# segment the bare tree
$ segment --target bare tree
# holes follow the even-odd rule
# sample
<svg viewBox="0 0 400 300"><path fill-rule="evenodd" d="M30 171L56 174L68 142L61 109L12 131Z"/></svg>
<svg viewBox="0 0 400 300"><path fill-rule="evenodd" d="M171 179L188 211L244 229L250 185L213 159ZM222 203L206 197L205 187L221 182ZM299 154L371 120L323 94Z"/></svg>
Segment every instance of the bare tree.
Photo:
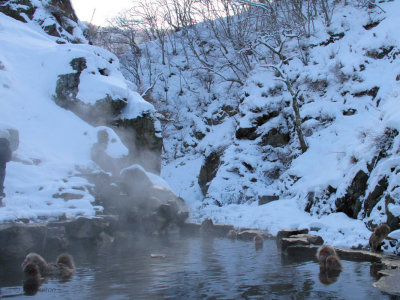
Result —
<svg viewBox="0 0 400 300"><path fill-rule="evenodd" d="M278 80L284 83L287 89L291 96L291 101L294 114L294 127L298 137L301 149L303 153L307 151L308 147L305 140L303 132L301 126L301 121L299 105L298 100L301 96L300 90L295 88L294 84L297 78L296 79L292 79L288 76L283 68L284 65L288 64L290 59L283 53L285 44L287 38L293 38L296 36L290 36L286 34L283 34L283 39L278 43L276 47L273 46L267 38L266 42L261 39L258 40L258 44L266 47L273 55L277 57L279 62L276 64L266 64L265 67L273 69Z"/></svg>

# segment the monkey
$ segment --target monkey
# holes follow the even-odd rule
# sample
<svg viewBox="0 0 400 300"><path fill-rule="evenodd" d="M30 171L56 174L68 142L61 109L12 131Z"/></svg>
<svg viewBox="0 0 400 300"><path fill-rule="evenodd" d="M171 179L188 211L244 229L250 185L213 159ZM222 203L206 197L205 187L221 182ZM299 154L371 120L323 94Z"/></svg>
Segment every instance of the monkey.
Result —
<svg viewBox="0 0 400 300"><path fill-rule="evenodd" d="M325 265L325 269L333 271L341 271L342 269L342 265L338 256L336 255L330 255L326 258Z"/></svg>
<svg viewBox="0 0 400 300"><path fill-rule="evenodd" d="M320 264L325 264L326 258L331 255L336 255L336 253L335 249L331 246L327 245L324 245L318 248L316 256L319 263Z"/></svg>
<svg viewBox="0 0 400 300"><path fill-rule="evenodd" d="M63 278L68 278L72 276L75 270L74 262L72 256L68 254L60 254L57 259L56 263L47 263L39 254L35 253L29 253L26 257L22 265L23 269L24 269L26 265L30 264L34 264L38 266L42 276L51 276Z"/></svg>
<svg viewBox="0 0 400 300"><path fill-rule="evenodd" d="M321 269L328 270L335 270L337 271L342 270L342 265L339 258L336 253L335 249L331 246L327 245L322 245L324 246L319 247L317 251L317 259L319 263Z"/></svg>
<svg viewBox="0 0 400 300"><path fill-rule="evenodd" d="M255 249L258 250L262 248L263 248L263 241L264 241L261 235L257 234L258 235L254 236L254 239Z"/></svg>
<svg viewBox="0 0 400 300"><path fill-rule="evenodd" d="M332 271L321 269L320 270L318 277L320 282L325 285L329 285L337 281L339 276L341 272L336 270Z"/></svg>
<svg viewBox="0 0 400 300"><path fill-rule="evenodd" d="M41 278L40 271L38 265L30 263L29 263L23 268L24 275L23 288L25 295L27 295L31 296L36 294L39 289L41 282Z"/></svg>
<svg viewBox="0 0 400 300"><path fill-rule="evenodd" d="M387 236L390 232L390 228L388 225L384 224L378 226L375 230L371 235L369 239L369 247L370 245L372 251L376 252L380 252L382 251L381 248L382 242Z"/></svg>

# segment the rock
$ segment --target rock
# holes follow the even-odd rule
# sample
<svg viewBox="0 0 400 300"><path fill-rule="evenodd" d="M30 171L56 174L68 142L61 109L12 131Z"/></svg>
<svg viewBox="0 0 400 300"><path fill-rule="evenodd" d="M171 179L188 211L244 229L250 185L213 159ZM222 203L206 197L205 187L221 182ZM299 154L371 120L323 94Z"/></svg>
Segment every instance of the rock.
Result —
<svg viewBox="0 0 400 300"><path fill-rule="evenodd" d="M399 215L395 215L391 212L389 203L390 204L394 204L398 205L394 199L388 194L385 198L385 204L387 220L386 222L389 227L390 227L392 231L395 230L400 229L400 217Z"/></svg>
<svg viewBox="0 0 400 300"><path fill-rule="evenodd" d="M353 179L351 185L347 189L344 197L336 199L335 203L337 208L336 212L343 212L351 218L356 218L361 209L360 197L364 196L367 188L367 183L369 176L363 171L360 169Z"/></svg>
<svg viewBox="0 0 400 300"><path fill-rule="evenodd" d="M89 218L81 217L77 219L66 223L66 232L68 237L74 239L97 239L101 232L109 230L110 224L106 219L100 218Z"/></svg>
<svg viewBox="0 0 400 300"><path fill-rule="evenodd" d="M280 230L277 234L277 243L280 239L285 238L287 238L293 235L304 234L308 234L308 229L293 229L295 230L287 229L282 229L284 230Z"/></svg>
<svg viewBox="0 0 400 300"><path fill-rule="evenodd" d="M279 196L271 195L265 195L257 197L259 198L258 205L263 205L273 201L279 200Z"/></svg>
<svg viewBox="0 0 400 300"><path fill-rule="evenodd" d="M291 238L284 238L280 239L279 245L283 251L290 246L306 245L310 245L310 242L304 237L295 238L289 237Z"/></svg>
<svg viewBox="0 0 400 300"><path fill-rule="evenodd" d="M161 155L163 142L161 134L158 130L157 122L159 122L151 113L145 113L133 119L121 119L117 118L111 123L112 127L119 136L124 144L128 146L129 152L130 162L142 165L147 170L159 174L161 169Z"/></svg>
<svg viewBox="0 0 400 300"><path fill-rule="evenodd" d="M357 110L353 108L350 108L346 110L341 111L343 112L341 113L345 116L350 116L354 115L357 111Z"/></svg>
<svg viewBox="0 0 400 300"><path fill-rule="evenodd" d="M2 1L2 2L0 6L0 12L5 14L6 15L19 21L21 21L25 23L27 22L24 17L25 14L28 18L28 19L32 20L36 9L29 0L14 0L10 1L6 1L8 2Z"/></svg>
<svg viewBox="0 0 400 300"><path fill-rule="evenodd" d="M227 238L232 239L237 239L238 233L236 230L233 229L229 231L227 235Z"/></svg>
<svg viewBox="0 0 400 300"><path fill-rule="evenodd" d="M57 249L60 251L66 250L69 245L69 241L66 235L66 232L65 227L62 222L58 223L49 223L47 227L46 237L44 243L44 248Z"/></svg>
<svg viewBox="0 0 400 300"><path fill-rule="evenodd" d="M288 245L285 252L288 256L294 257L297 259L316 260L316 253L318 249L318 247L317 246L309 245Z"/></svg>
<svg viewBox="0 0 400 300"><path fill-rule="evenodd" d="M275 128L273 128L266 134L262 136L260 144L261 146L265 146L269 145L275 148L284 146L288 144L290 140L290 134L288 133L283 133L279 131Z"/></svg>
<svg viewBox="0 0 400 300"><path fill-rule="evenodd" d="M324 241L322 237L317 235L311 234L296 234L298 235L293 235L289 237L292 238L306 238L308 242L312 245L323 245Z"/></svg>
<svg viewBox="0 0 400 300"><path fill-rule="evenodd" d="M254 140L261 135L259 134L257 134L256 131L257 127L252 127L250 128L238 128L236 131L235 135L237 139L243 139Z"/></svg>
<svg viewBox="0 0 400 300"><path fill-rule="evenodd" d="M369 217L371 212L375 206L381 199L383 194L386 190L388 186L388 182L386 177L382 177L379 181L372 192L370 193L364 203L364 210L365 214Z"/></svg>
<svg viewBox="0 0 400 300"><path fill-rule="evenodd" d="M8 259L10 257L24 257L27 253L41 251L43 247L43 243L46 235L47 229L45 224L35 224L33 225L0 225L0 260Z"/></svg>
<svg viewBox="0 0 400 300"><path fill-rule="evenodd" d="M200 231L203 233L213 234L214 230L214 226L213 222L211 218L206 218L201 224Z"/></svg>
<svg viewBox="0 0 400 300"><path fill-rule="evenodd" d="M192 234L196 234L200 233L201 225L200 223L184 223L180 228L180 232L183 234L187 234L191 235Z"/></svg>
<svg viewBox="0 0 400 300"><path fill-rule="evenodd" d="M239 240L252 241L256 235L264 236L264 232L263 232L259 230L252 229L248 230L240 231L237 236L238 241Z"/></svg>
<svg viewBox="0 0 400 300"><path fill-rule="evenodd" d="M230 231L234 229L234 226L232 225L219 224L215 224L214 227L214 234L217 236L222 237L226 237Z"/></svg>
<svg viewBox="0 0 400 300"><path fill-rule="evenodd" d="M400 278L400 269L394 269L390 270L384 270L377 272L381 275L383 275L377 282L373 283L373 286L378 289L384 293L395 296L400 296L400 288L399 284Z"/></svg>
<svg viewBox="0 0 400 300"><path fill-rule="evenodd" d="M206 195L209 187L209 183L214 179L217 173L220 164L220 160L222 153L217 151L215 151L206 157L204 162L201 167L199 176L198 177L198 183L202 191L203 195Z"/></svg>

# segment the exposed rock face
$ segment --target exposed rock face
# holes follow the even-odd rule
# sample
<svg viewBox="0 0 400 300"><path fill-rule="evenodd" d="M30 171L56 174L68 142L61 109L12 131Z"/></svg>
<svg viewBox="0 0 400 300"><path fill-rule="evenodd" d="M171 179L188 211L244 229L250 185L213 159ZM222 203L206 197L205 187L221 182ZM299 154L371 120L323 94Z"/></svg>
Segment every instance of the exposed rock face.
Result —
<svg viewBox="0 0 400 300"><path fill-rule="evenodd" d="M77 98L79 90L81 72L87 68L87 63L84 57L74 58L70 63L71 66L77 73L72 73L60 75L58 81L57 79L56 93L54 100L59 106L72 111L87 122L95 126L102 125L108 125L113 121L115 117L119 115L127 103L127 99L114 99L108 95L103 99L99 99L94 105L87 104Z"/></svg>
<svg viewBox="0 0 400 300"><path fill-rule="evenodd" d="M202 191L204 195L206 195L208 190L209 186L208 184L214 179L217 173L220 162L221 153L216 151L214 151L207 157L206 157L205 161L202 166L200 172L198 179L198 182Z"/></svg>
<svg viewBox="0 0 400 300"><path fill-rule="evenodd" d="M71 42L74 43L87 43L86 39L83 35L84 28L79 24L78 19L69 0L56 0L37 2L26 0L12 0L8 1L1 1L0 6L0 12L1 12L19 21L25 22L32 21L36 22L49 35L57 38L59 43ZM75 29L78 29L82 34L78 37L76 34Z"/></svg>
<svg viewBox="0 0 400 300"><path fill-rule="evenodd" d="M273 147L280 147L284 146L288 144L290 140L290 136L289 133L284 133L275 128L273 128L266 134L262 136L262 140L259 145L265 146L269 145Z"/></svg>
<svg viewBox="0 0 400 300"><path fill-rule="evenodd" d="M370 216L370 214L372 210L375 206L381 199L383 194L386 190L388 186L388 182L386 177L382 177L379 181L372 192L370 193L364 203L364 211L366 215L366 216Z"/></svg>
<svg viewBox="0 0 400 300"><path fill-rule="evenodd" d="M348 188L345 196L336 200L337 212L343 212L347 215L352 218L356 218L361 209L360 197L365 195L365 192L367 188L367 182L369 177L364 171L360 170L355 176L351 184Z"/></svg>
<svg viewBox="0 0 400 300"><path fill-rule="evenodd" d="M161 168L161 161L162 143L161 133L157 131L155 124L156 120L151 114L144 114L134 119L118 119L112 122L113 127L129 150L130 156L130 163L139 163L148 170L159 173Z"/></svg>

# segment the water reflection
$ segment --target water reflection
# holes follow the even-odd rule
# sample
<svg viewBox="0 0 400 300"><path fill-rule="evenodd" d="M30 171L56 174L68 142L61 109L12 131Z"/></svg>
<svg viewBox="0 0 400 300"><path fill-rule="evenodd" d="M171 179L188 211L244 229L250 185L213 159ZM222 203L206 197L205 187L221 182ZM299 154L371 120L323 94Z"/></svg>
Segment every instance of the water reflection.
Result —
<svg viewBox="0 0 400 300"><path fill-rule="evenodd" d="M52 279L42 284L37 294L28 299L216 299L369 299L373 298L391 299L372 287L373 279L370 275L370 263L343 261L344 268L339 277L332 280L331 274L320 274L318 263L304 259L282 256L273 240L264 240L264 247L256 250L253 242L233 241L226 239L199 237L186 237L174 236L158 238L148 238L137 236L124 236L111 245L100 249L94 249L87 245L77 245L68 250L75 258L77 269L75 274L68 283ZM0 272L0 287L1 295L22 294L22 273L20 268L21 260L2 265ZM54 260L58 253L42 253L49 260ZM164 255L158 256L151 256L155 253Z"/></svg>

